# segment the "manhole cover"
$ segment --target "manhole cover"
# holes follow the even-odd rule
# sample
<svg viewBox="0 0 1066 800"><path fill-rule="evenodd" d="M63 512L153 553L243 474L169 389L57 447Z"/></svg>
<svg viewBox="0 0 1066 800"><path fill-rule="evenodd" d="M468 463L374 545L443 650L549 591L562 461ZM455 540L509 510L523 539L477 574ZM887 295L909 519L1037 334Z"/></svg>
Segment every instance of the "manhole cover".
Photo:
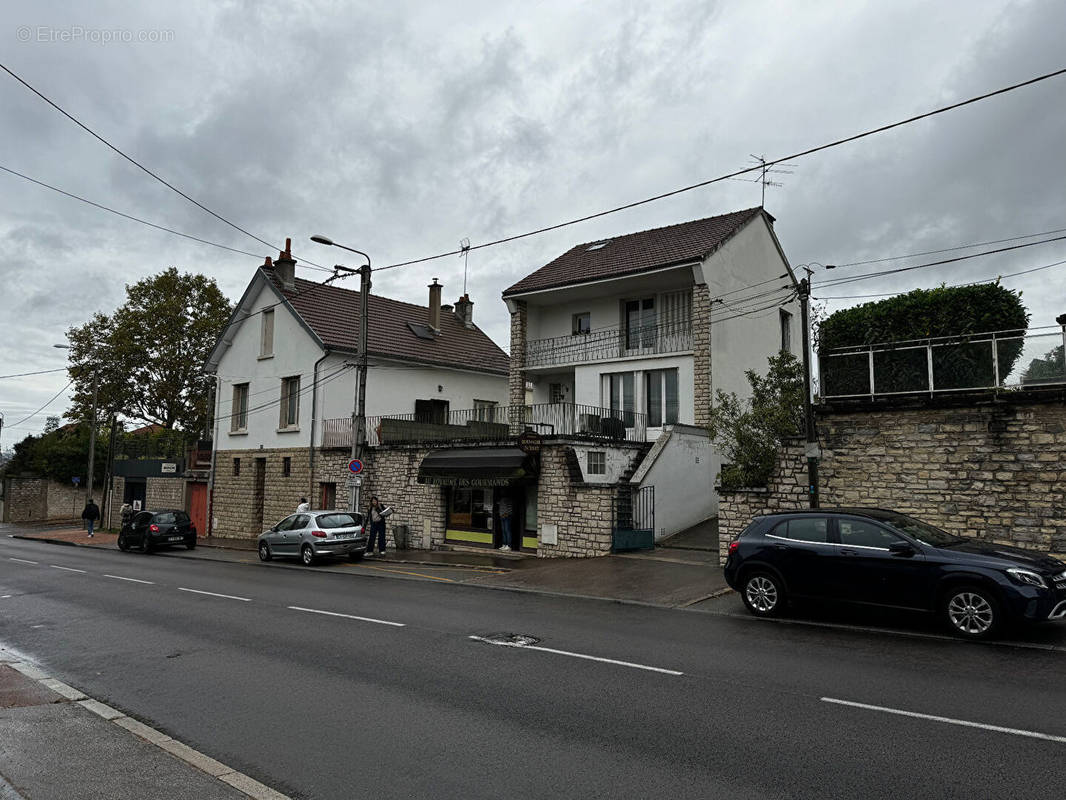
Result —
<svg viewBox="0 0 1066 800"><path fill-rule="evenodd" d="M530 635L513 633L500 632L490 634L483 636L473 636L470 638L490 644L501 645L506 645L519 647L535 645L541 640L539 638Z"/></svg>

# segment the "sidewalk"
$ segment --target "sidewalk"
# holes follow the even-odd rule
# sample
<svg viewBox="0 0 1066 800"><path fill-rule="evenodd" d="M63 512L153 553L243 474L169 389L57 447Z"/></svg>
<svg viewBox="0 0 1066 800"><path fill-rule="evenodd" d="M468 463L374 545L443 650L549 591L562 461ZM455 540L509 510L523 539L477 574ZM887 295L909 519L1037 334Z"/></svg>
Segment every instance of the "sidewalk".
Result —
<svg viewBox="0 0 1066 800"><path fill-rule="evenodd" d="M107 800L137 800L160 797L176 800L238 800L250 797L266 800L284 800L285 796L155 730L47 676L35 666L18 660L0 647L0 797L4 800L44 800L48 798L79 798Z"/></svg>
<svg viewBox="0 0 1066 800"><path fill-rule="evenodd" d="M716 550L657 547L653 550L582 559L545 559L519 554L506 554L495 551L403 550L369 558L357 563L338 561L308 568L297 564L285 564L291 568L359 574L359 567L387 572L386 565L405 565L411 569L450 570L447 582L467 585L682 608L716 597L729 591L718 563ZM181 547L168 551L177 557L246 562L257 547L254 539L218 539L203 537L198 540L198 550L190 552ZM113 534L98 533L91 539L80 529L34 531L5 526L5 532L16 538L115 550L117 537ZM426 579L442 580L438 573L421 575ZM420 577L420 572L404 571L406 577Z"/></svg>

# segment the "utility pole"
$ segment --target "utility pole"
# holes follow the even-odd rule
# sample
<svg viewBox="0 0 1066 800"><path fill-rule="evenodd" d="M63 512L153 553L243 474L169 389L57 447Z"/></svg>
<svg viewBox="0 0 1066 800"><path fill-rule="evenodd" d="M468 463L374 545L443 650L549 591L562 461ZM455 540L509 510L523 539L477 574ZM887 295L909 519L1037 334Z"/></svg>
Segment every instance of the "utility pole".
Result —
<svg viewBox="0 0 1066 800"><path fill-rule="evenodd" d="M804 407L806 443L805 452L807 460L809 503L811 508L819 508L818 461L818 445L811 396L810 329L809 315L810 279L811 270L807 268L808 276L800 281L799 296L801 303L801 321L803 336Z"/></svg>
<svg viewBox="0 0 1066 800"><path fill-rule="evenodd" d="M368 263L358 269L361 278L360 287L361 302L358 377L355 408L353 415L352 458L362 460L365 446L366 421L365 408L366 389L368 362L369 298L371 287L371 268L369 256ZM358 512L361 482L353 487L354 491L349 492L349 511Z"/></svg>

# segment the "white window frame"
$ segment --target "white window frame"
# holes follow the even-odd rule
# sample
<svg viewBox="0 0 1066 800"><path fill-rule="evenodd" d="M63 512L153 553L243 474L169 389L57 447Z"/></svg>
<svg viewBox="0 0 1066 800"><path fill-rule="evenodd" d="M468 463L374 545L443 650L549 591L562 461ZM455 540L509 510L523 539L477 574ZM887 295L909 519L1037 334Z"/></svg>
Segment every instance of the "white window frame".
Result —
<svg viewBox="0 0 1066 800"><path fill-rule="evenodd" d="M248 414L249 383L245 382L243 383L233 384L232 404L230 422L231 422L230 433L247 432Z"/></svg>
<svg viewBox="0 0 1066 800"><path fill-rule="evenodd" d="M275 313L274 309L268 309L261 312L261 332L260 353L259 358L268 358L273 357L274 351L273 345L274 343Z"/></svg>
<svg viewBox="0 0 1066 800"><path fill-rule="evenodd" d="M299 413L300 375L282 378L280 404L279 430L291 430L299 428Z"/></svg>
<svg viewBox="0 0 1066 800"><path fill-rule="evenodd" d="M588 475L606 476L606 451L595 451L589 450L586 455L586 469ZM596 464L594 469L594 457L596 457Z"/></svg>
<svg viewBox="0 0 1066 800"><path fill-rule="evenodd" d="M473 402L475 414L475 418L479 421L484 422L491 422L495 421L495 410L498 406L498 402L474 399Z"/></svg>

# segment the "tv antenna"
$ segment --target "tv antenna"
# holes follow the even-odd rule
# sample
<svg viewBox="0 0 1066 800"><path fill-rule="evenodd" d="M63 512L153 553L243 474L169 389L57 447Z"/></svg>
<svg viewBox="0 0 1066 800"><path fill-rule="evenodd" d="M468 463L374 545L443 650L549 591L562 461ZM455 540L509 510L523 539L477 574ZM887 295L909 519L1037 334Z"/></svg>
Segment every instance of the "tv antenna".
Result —
<svg viewBox="0 0 1066 800"><path fill-rule="evenodd" d="M459 241L460 256L464 259L464 272L463 295L467 296L467 277L468 257L471 245L468 238L465 237Z"/></svg>
<svg viewBox="0 0 1066 800"><path fill-rule="evenodd" d="M761 205L765 207L765 191L767 186L782 187L783 183L770 179L768 176L772 174L793 174L793 170L787 169L779 169L778 166L787 167L795 167L795 164L782 163L773 165L767 163L764 155L757 155L751 154L751 158L760 165L760 177L756 179L761 185Z"/></svg>

